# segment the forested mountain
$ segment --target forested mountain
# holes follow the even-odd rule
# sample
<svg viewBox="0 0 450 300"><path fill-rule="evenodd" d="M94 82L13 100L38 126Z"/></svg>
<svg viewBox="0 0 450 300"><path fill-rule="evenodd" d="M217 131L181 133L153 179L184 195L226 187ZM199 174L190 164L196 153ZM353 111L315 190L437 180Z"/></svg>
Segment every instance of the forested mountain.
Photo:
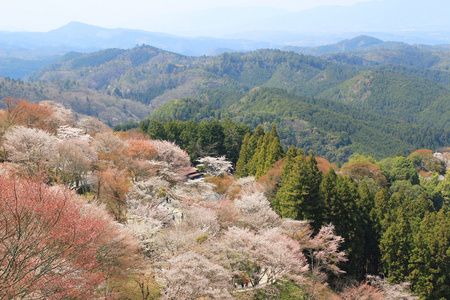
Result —
<svg viewBox="0 0 450 300"><path fill-rule="evenodd" d="M421 124L445 128L450 128L450 100L450 91L432 80L420 78L420 77L403 74L397 71L368 71L348 80L343 83L320 94L319 97L342 102L361 108L367 111L403 120L410 123Z"/></svg>
<svg viewBox="0 0 450 300"><path fill-rule="evenodd" d="M170 100L178 99L149 118L166 120L194 118L200 120L229 117L238 122L249 125L253 128L260 124L277 124L281 140L286 147L292 144L317 153L334 162L342 162L355 152L382 158L399 152L408 153L418 148L436 148L446 146L449 140L448 107L450 79L448 52L445 47L435 47L394 45L389 49L372 49L382 41L366 37L343 42L343 47L354 48L361 43L369 45L366 50L324 55L317 57L277 50L261 50L243 53L226 53L212 57L189 57L148 46L139 46L129 50L109 49L87 54L72 52L65 55L56 63L45 67L27 78L32 82L3 81L1 91L2 95L33 100L58 99L80 113L97 116L112 125L127 122L135 122ZM101 112L102 107L109 107L106 112ZM185 97L192 97L186 103Z"/></svg>
<svg viewBox="0 0 450 300"><path fill-rule="evenodd" d="M262 123L268 130L272 123L276 123L282 143L286 146L295 145L307 151L314 150L316 154L331 161L342 163L346 161L352 153L362 153L379 158L393 155L398 152L408 153L419 148L437 148L447 145L450 140L450 131L421 125L417 125L396 119L368 112L359 108L337 102L315 98L299 96L276 88L257 88L246 94L237 94L217 92L206 93L198 100L187 98L178 99L170 102L154 111L149 120L157 120L163 122L179 120L186 120L193 118L198 121L229 117L240 123L247 124L253 128Z"/></svg>
<svg viewBox="0 0 450 300"><path fill-rule="evenodd" d="M49 81L27 82L20 80L14 80L7 78L0 78L0 97L3 99L9 97L25 99L35 103L46 100L53 100L73 109L77 114L93 116L102 120L111 126L126 122L136 122L147 116L151 110L145 105L141 103L121 98L116 95L109 95L86 87L86 86L70 80L50 82ZM5 108L5 103L1 100L0 108Z"/></svg>
<svg viewBox="0 0 450 300"><path fill-rule="evenodd" d="M292 146L286 151L281 147L277 126L259 126L254 130L227 119L198 122L194 120L142 123L138 131L115 132L93 117L81 118L56 102L33 104L22 99L6 98L6 109L0 109L0 232L2 236L0 265L6 272L0 274L0 298L141 299L279 299L445 299L449 298L450 264L448 248L450 244L450 171L443 175L449 165L450 152L436 153L426 149L415 151L407 157L400 154L380 160L356 154L340 169L314 154ZM282 90L259 88L243 98L242 102L264 102L264 98L296 97ZM419 176L425 172L434 172L430 178Z"/></svg>

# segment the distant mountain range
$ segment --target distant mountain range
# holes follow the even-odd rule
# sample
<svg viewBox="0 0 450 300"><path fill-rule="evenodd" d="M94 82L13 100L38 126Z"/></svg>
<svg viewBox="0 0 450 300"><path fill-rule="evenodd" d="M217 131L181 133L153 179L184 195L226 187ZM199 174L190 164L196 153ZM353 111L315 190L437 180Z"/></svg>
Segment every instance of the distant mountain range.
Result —
<svg viewBox="0 0 450 300"><path fill-rule="evenodd" d="M308 10L295 12L267 7L229 8L216 8L135 21L135 26L141 28L144 23L161 32L152 32L121 28L109 29L77 22L73 22L49 32L12 32L0 31L0 76L8 76L12 78L21 78L47 64L58 61L58 57L72 51L86 53L112 48L130 49L143 44L148 45L164 50L190 56L213 56L228 52L242 52L260 49L280 49L314 55L319 55L360 50L398 48L400 43L411 45L416 44L437 45L450 44L450 20L447 9L449 5L447 0L380 0L378 1L362 2L349 6L321 6ZM183 24L183 30L177 32L174 28L180 28L179 24ZM163 32L176 32L180 35L168 34ZM360 39L352 39L358 35Z"/></svg>
<svg viewBox="0 0 450 300"><path fill-rule="evenodd" d="M168 119L190 119L204 120L229 117L237 122L252 125L276 123L284 145L294 144L308 150L313 150L332 161L344 161L354 152L379 158L393 155L397 152L409 153L420 148L436 149L450 144L450 49L446 46L414 46L402 43L389 43L365 35L331 45L312 49L319 56L314 56L275 49L267 49L245 52L224 53L217 56L187 56L149 46L138 46L128 50L113 48L86 54L75 52L67 53L57 61L26 77L28 82L8 79L0 80L0 97L10 96L35 101L55 99L74 109L77 113L95 116L111 125L140 120L157 109L156 114Z"/></svg>
<svg viewBox="0 0 450 300"><path fill-rule="evenodd" d="M294 45L303 43L312 44L326 40L331 40L346 35L326 36L304 36L300 34L281 32L277 35L277 42L240 39L216 38L199 37L195 38L181 37L167 34L126 29L108 29L76 22L72 22L62 27L45 33L34 32L0 32L0 76L15 78L22 78L46 65L56 62L60 56L70 52L88 53L109 48L130 49L138 45L150 45L163 50L190 56L212 56L219 55L225 52L239 52L252 51L258 49L279 49L313 55L321 55L344 52L373 50L378 49L396 49L412 47L405 43L394 41L385 42L378 38L365 35L358 36L321 46L298 47ZM259 36L263 40L263 32L255 33L254 38ZM283 40L297 41L287 46ZM271 40L271 36L269 32L265 39Z"/></svg>
<svg viewBox="0 0 450 300"><path fill-rule="evenodd" d="M41 55L46 52L50 54L64 54L70 51L87 52L91 52L109 48L129 49L142 44L150 45L161 49L186 55L198 56L207 54L207 53L216 49L226 49L234 51L247 51L262 48L269 48L273 46L269 43L235 39L225 39L202 37L187 38L161 33L127 29L108 29L76 22L72 22L62 27L45 33L33 32L0 32L0 48L2 56L16 56L16 49L28 49L41 52Z"/></svg>

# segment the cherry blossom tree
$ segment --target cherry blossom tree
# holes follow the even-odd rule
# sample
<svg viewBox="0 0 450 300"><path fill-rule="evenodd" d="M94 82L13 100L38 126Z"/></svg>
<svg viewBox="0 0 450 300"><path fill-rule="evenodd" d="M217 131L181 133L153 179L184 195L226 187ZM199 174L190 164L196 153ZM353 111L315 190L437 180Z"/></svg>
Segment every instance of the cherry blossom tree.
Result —
<svg viewBox="0 0 450 300"><path fill-rule="evenodd" d="M99 158L102 159L112 161L117 160L120 155L125 148L125 142L112 132L110 130L105 132L99 133L94 137L93 144L94 148L97 152L99 154Z"/></svg>
<svg viewBox="0 0 450 300"><path fill-rule="evenodd" d="M157 168L150 162L155 159L156 159L157 155L156 150L150 140L138 139L130 139L126 141L126 148L124 151L124 160L126 161L127 167L131 177L135 180L141 180L148 177L156 175Z"/></svg>
<svg viewBox="0 0 450 300"><path fill-rule="evenodd" d="M190 160L188 155L186 151L182 150L179 146L172 142L160 140L152 140L152 143L156 150L158 154L158 160L166 162L170 165L170 170L175 172L180 169L186 167L190 166Z"/></svg>
<svg viewBox="0 0 450 300"><path fill-rule="evenodd" d="M185 218L184 222L191 228L195 228L202 231L210 236L215 236L219 232L220 228L216 212L212 209L204 207L197 205L193 205L186 209L185 214Z"/></svg>
<svg viewBox="0 0 450 300"><path fill-rule="evenodd" d="M21 180L0 175L0 299L24 298L43 299L80 298L91 298L99 284L103 281L103 275L99 268L99 263L97 259L98 242L111 220L95 208L82 203L68 190L52 188L44 184L39 180Z"/></svg>
<svg viewBox="0 0 450 300"><path fill-rule="evenodd" d="M209 156L198 159L199 164L196 166L200 168L206 173L213 176L219 176L227 174L230 174L232 167L232 163L229 161L227 161L225 156L217 157L211 157Z"/></svg>
<svg viewBox="0 0 450 300"><path fill-rule="evenodd" d="M342 300L381 300L386 299L385 294L378 288L367 283L368 282L364 282L359 284L345 287L339 295Z"/></svg>
<svg viewBox="0 0 450 300"><path fill-rule="evenodd" d="M57 128L57 136L60 140L64 141L73 140L77 140L81 141L90 142L92 138L89 134L85 133L85 132L82 128L71 127L67 125L63 125Z"/></svg>
<svg viewBox="0 0 450 300"><path fill-rule="evenodd" d="M415 300L420 298L420 297L412 295L410 291L412 285L408 282L404 282L396 284L391 283L385 278L379 276L371 275L367 275L366 278L370 285L378 288L384 292L384 299L395 300L393 299L410 300Z"/></svg>
<svg viewBox="0 0 450 300"><path fill-rule="evenodd" d="M164 280L165 289L162 295L161 299L197 299L201 297L205 297L209 299L233 299L230 292L232 289L231 280L231 276L229 272L221 266L194 252L188 252L179 255L169 260L166 268L163 267L159 273Z"/></svg>
<svg viewBox="0 0 450 300"><path fill-rule="evenodd" d="M177 184L172 191L173 196L183 202L191 202L210 201L214 201L218 200L218 195L214 191L214 185L201 179L197 179L195 180L190 180L186 182Z"/></svg>
<svg viewBox="0 0 450 300"><path fill-rule="evenodd" d="M99 120L93 117L84 117L77 121L77 127L83 129L83 131L91 135L95 135L97 133L105 132L109 130L109 128L106 124Z"/></svg>
<svg viewBox="0 0 450 300"><path fill-rule="evenodd" d="M163 205L165 201L165 190L170 183L158 177L153 177L147 180L134 182L126 195L127 211L127 226L138 240L142 252L148 257L152 256L155 248L155 243L156 236L163 228L168 226L173 220L168 208Z"/></svg>
<svg viewBox="0 0 450 300"><path fill-rule="evenodd" d="M46 106L51 108L53 112L53 114L48 119L48 123L52 126L50 127L55 129L59 127L60 126L69 124L73 125L74 121L74 114L72 110L67 108L62 104L56 101L50 100L39 101L39 106Z"/></svg>
<svg viewBox="0 0 450 300"><path fill-rule="evenodd" d="M339 250L340 245L344 242L343 238L334 234L334 225L330 224L326 226L322 226L318 234L311 239L304 246L304 252L310 264L310 274L311 278L309 294L315 295L317 291L317 287L326 282L328 277L326 273L330 272L336 275L342 274L346 272L339 268L338 264L348 260L345 255L345 252Z"/></svg>
<svg viewBox="0 0 450 300"><path fill-rule="evenodd" d="M228 230L224 235L222 241L215 246L217 250L213 249L217 254L220 260L220 263L230 269L235 276L243 277L250 282L253 287L261 283L274 284L286 277L290 278L299 282L302 280L302 276L308 269L306 261L302 253L301 248L298 242L287 237L277 228L267 230L261 233L257 234L245 229L234 227Z"/></svg>
<svg viewBox="0 0 450 300"><path fill-rule="evenodd" d="M85 180L87 173L91 170L93 165L97 158L97 154L86 140L71 139L64 141L60 141L57 146L57 151L52 164L55 169L56 176L65 184L78 188L81 181Z"/></svg>
<svg viewBox="0 0 450 300"><path fill-rule="evenodd" d="M56 154L56 147L58 140L55 136L45 131L38 129L34 129L21 126L15 126L5 133L4 147L8 155L9 160L16 162L28 167L29 171L36 170L39 164L48 162L54 158Z"/></svg>
<svg viewBox="0 0 450 300"><path fill-rule="evenodd" d="M154 254L158 256L158 260L163 261L167 260L171 258L190 251L199 252L203 242L205 233L202 231L194 228L190 228L183 225L167 228L162 231L156 236L155 243Z"/></svg>
<svg viewBox="0 0 450 300"><path fill-rule="evenodd" d="M255 231L259 231L278 226L281 220L279 216L273 211L268 200L262 192L258 191L250 194L245 193L240 197L234 200L236 207L241 214L241 218L239 219L239 223L243 224L244 227L247 227Z"/></svg>
<svg viewBox="0 0 450 300"><path fill-rule="evenodd" d="M100 202L105 204L107 209L114 217L116 221L125 222L126 218L126 194L130 186L129 178L127 175L126 171L114 167L94 173L97 179L97 197Z"/></svg>

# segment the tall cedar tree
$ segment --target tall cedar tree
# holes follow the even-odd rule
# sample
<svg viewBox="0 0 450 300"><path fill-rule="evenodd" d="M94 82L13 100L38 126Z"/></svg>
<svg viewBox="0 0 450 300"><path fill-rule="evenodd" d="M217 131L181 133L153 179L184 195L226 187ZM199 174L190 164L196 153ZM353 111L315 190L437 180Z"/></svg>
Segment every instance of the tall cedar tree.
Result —
<svg viewBox="0 0 450 300"><path fill-rule="evenodd" d="M244 138L236 168L236 176L240 177L251 176L258 178L265 174L269 170L270 170L275 162L284 156L284 152L281 145L280 140L275 125L272 125L272 130L264 134L264 130L259 125L252 135L247 134Z"/></svg>
<svg viewBox="0 0 450 300"><path fill-rule="evenodd" d="M363 228L361 225L363 221L357 203L359 196L356 183L349 177L344 177L338 176L337 185L337 195L335 203L331 202L329 208L329 219L325 220L326 222L330 222L335 225L336 234L344 238L343 249L344 247L350 261L345 269L350 275L355 275L359 277L363 276L362 264L364 249L364 233Z"/></svg>
<svg viewBox="0 0 450 300"><path fill-rule="evenodd" d="M310 220L314 229L319 229L322 224L324 207L320 193L321 173L317 167L317 163L313 154L307 159L301 150L297 150L292 146L287 153L285 163L283 167L282 176L283 183L278 191L274 201L274 208L282 217L293 218L299 220Z"/></svg>
<svg viewBox="0 0 450 300"><path fill-rule="evenodd" d="M275 198L273 202L273 208L281 217L286 218L299 219L299 211L298 207L299 201L301 195L298 186L299 177L300 173L298 161L300 156L304 156L301 150L297 150L294 146L291 146L286 154L285 162L282 168L282 182L281 186L278 190Z"/></svg>
<svg viewBox="0 0 450 300"><path fill-rule="evenodd" d="M379 243L380 237L377 231L377 217L374 210L375 205L374 201L374 197L365 181L361 181L358 188L359 198L357 203L361 216L364 235L364 259L362 267L365 274L376 274L380 271L378 266L380 262Z"/></svg>
<svg viewBox="0 0 450 300"><path fill-rule="evenodd" d="M405 207L403 206L396 211L396 217L387 229L383 234L380 244L380 248L382 257L383 270L393 282L402 282L408 280L408 271L410 260L410 255L412 246L412 238L411 227L405 212Z"/></svg>
<svg viewBox="0 0 450 300"><path fill-rule="evenodd" d="M450 212L446 212L442 209L437 213L426 213L421 223L418 231L413 238L414 249L413 249L410 257L409 272L409 279L413 286L414 291L421 297L429 299L450 299L450 264Z"/></svg>

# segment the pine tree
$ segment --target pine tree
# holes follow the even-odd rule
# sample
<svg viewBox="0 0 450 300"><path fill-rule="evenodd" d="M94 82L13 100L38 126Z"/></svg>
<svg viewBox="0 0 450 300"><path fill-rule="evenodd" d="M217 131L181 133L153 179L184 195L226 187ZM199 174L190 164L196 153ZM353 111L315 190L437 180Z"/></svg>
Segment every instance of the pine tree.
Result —
<svg viewBox="0 0 450 300"><path fill-rule="evenodd" d="M309 220L317 230L322 225L324 204L323 206L320 194L321 174L317 167L317 163L313 154L308 160L301 150L296 150L293 146L287 152L285 161L282 172L282 184L276 195L274 202L274 209L283 217L294 218L300 220Z"/></svg>
<svg viewBox="0 0 450 300"><path fill-rule="evenodd" d="M263 174L264 174L273 167L274 163L284 156L284 152L282 147L280 141L275 125L273 123L272 128L272 129L270 133L270 140L268 146L266 157Z"/></svg>
<svg viewBox="0 0 450 300"><path fill-rule="evenodd" d="M236 176L241 177L252 175L258 178L266 173L271 168L276 161L284 156L284 153L274 124L271 132L264 133L262 128L260 125L252 135L246 135L242 146L239 159L236 168Z"/></svg>

